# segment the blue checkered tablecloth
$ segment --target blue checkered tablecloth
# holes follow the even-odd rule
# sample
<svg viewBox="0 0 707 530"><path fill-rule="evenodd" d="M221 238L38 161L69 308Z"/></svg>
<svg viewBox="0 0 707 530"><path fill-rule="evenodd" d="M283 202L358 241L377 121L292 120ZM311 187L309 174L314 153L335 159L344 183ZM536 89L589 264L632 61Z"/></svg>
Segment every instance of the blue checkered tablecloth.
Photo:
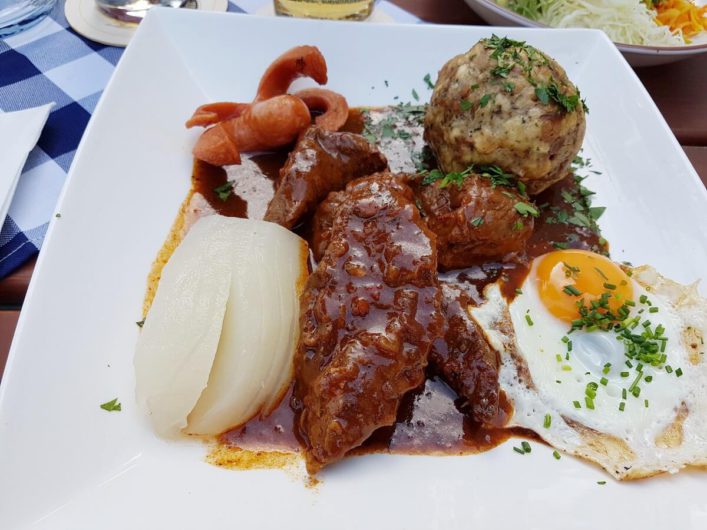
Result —
<svg viewBox="0 0 707 530"><path fill-rule="evenodd" d="M37 253L41 248L49 222L83 132L98 101L124 49L98 44L81 37L69 27L64 14L64 1L60 0L48 18L27 31L0 41L0 112L11 112L54 102L54 106L36 147L31 152L24 167L14 198L0 233L0 278L5 277ZM269 4L269 0L241 0L236 3L229 3L229 12L261 13ZM418 18L385 1L376 6L396 22L417 22Z"/></svg>

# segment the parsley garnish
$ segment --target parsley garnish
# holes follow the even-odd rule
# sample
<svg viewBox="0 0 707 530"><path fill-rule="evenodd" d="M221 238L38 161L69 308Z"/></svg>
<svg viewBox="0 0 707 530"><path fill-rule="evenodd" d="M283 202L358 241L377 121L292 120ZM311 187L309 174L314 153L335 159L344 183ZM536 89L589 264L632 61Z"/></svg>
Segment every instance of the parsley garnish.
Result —
<svg viewBox="0 0 707 530"><path fill-rule="evenodd" d="M572 112L581 104L584 111L588 112L586 104L580 97L579 90L571 86L573 93L566 94L565 86L561 87L551 74L549 81L534 78L534 67L547 67L552 74L554 69L550 61L543 53L522 41L518 41L494 35L490 38L483 40L485 47L491 51L491 58L496 60L496 65L491 70L492 76L501 80L506 79L510 73L516 66L521 69L528 82L535 87L535 93L539 101L544 104L548 104L552 101L556 103L567 112ZM506 92L512 92L514 87L512 83L504 83L503 87Z"/></svg>
<svg viewBox="0 0 707 530"><path fill-rule="evenodd" d="M521 182L516 180L515 176L509 173L504 172L500 167L493 165L481 165L476 167L476 171L483 177L490 179L494 188L499 185L509 187L517 187L523 196L525 193L525 186Z"/></svg>
<svg viewBox="0 0 707 530"><path fill-rule="evenodd" d="M473 105L470 101L466 99L462 99L460 102L460 106L462 111L470 111L473 106Z"/></svg>
<svg viewBox="0 0 707 530"><path fill-rule="evenodd" d="M424 77L423 79L426 84L426 85L430 90L434 89L435 84L433 83L431 79L431 76L428 72Z"/></svg>
<svg viewBox="0 0 707 530"><path fill-rule="evenodd" d="M425 185L429 185L437 181L440 181L439 188L444 188L453 183L460 187L465 179L473 170L473 166L470 167L460 172L451 172L446 174L438 169L433 170L428 172L423 179L422 184Z"/></svg>
<svg viewBox="0 0 707 530"><path fill-rule="evenodd" d="M141 328L143 327L146 320L146 318L144 318L140 321L138 321L137 320L136 325Z"/></svg>
<svg viewBox="0 0 707 530"><path fill-rule="evenodd" d="M532 205L528 203L522 202L517 202L514 206L515 210L521 215L525 217L529 215L535 217L539 217L539 211Z"/></svg>
<svg viewBox="0 0 707 530"><path fill-rule="evenodd" d="M226 182L226 183L213 189L213 190L217 195L220 200L225 202L233 193L233 186L231 182Z"/></svg>
<svg viewBox="0 0 707 530"><path fill-rule="evenodd" d="M503 66L499 64L499 65L495 67L491 70L491 74L498 77L506 78L514 66L513 64L505 65Z"/></svg>
<svg viewBox="0 0 707 530"><path fill-rule="evenodd" d="M535 87L535 94L543 104L548 104L551 100L555 102L567 112L573 112L580 103L579 91L577 91L573 94L569 95L564 94L556 83L554 79L553 79L545 86L540 85Z"/></svg>
<svg viewBox="0 0 707 530"><path fill-rule="evenodd" d="M480 98L479 105L482 108L486 107L488 104L491 98L491 94L485 94Z"/></svg>
<svg viewBox="0 0 707 530"><path fill-rule="evenodd" d="M114 398L114 399L100 405L100 408L107 411L111 412L116 411L121 411L122 409L121 404L118 402L118 398Z"/></svg>

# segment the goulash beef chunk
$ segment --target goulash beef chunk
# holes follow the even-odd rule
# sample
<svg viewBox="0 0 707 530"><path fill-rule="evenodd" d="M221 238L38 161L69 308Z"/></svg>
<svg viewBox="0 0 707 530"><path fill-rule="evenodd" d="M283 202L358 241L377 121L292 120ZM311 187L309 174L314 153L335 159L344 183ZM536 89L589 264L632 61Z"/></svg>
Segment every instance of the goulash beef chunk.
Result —
<svg viewBox="0 0 707 530"><path fill-rule="evenodd" d="M487 343L483 333L469 316L468 308L472 301L461 285L453 283L441 283L445 321L445 335L434 341L430 356L430 364L439 372L449 385L464 401L463 408L468 410L474 420L480 423L491 423L497 417L499 400L499 390L498 377L499 361L497 353Z"/></svg>
<svg viewBox="0 0 707 530"><path fill-rule="evenodd" d="M317 207L318 203L333 191L342 190L349 181L386 169L387 162L384 156L361 135L345 132L330 132L315 126L309 128L301 137L280 172L280 182L264 216L265 220L277 223L287 228L293 228Z"/></svg>
<svg viewBox="0 0 707 530"><path fill-rule="evenodd" d="M404 394L422 384L432 342L443 334L443 317L441 313L441 293L436 277L437 266L435 237L422 221L410 188L386 174L377 174L351 183L338 205L324 254L316 269L309 279L301 299L301 332L296 361L296 384L293 404L298 413L298 430L306 449L308 468L311 473L341 458L351 449L360 445L377 429L394 423L400 402Z"/></svg>
<svg viewBox="0 0 707 530"><path fill-rule="evenodd" d="M350 182L344 191L330 193L325 200L321 202L314 214L311 225L311 244L315 259L319 261L323 256L331 236L331 230L337 212L339 208L351 193L361 189L370 187L370 179L361 178ZM410 175L400 173L396 174L388 172L375 174L376 186L396 191L407 196L410 192L407 182L411 179Z"/></svg>
<svg viewBox="0 0 707 530"><path fill-rule="evenodd" d="M449 183L439 180L428 185L421 184L417 186L416 193L430 229L437 235L440 268L447 270L467 267L491 259L507 260L523 252L534 227L533 214L538 210L513 188L493 184L491 180L476 174L470 174L460 183Z"/></svg>

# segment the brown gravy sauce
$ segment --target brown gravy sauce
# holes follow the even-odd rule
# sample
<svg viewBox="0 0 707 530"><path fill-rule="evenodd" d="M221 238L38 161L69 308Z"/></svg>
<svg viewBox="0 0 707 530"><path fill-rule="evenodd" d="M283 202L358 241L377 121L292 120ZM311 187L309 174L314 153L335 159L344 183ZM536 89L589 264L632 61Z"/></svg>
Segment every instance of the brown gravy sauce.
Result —
<svg viewBox="0 0 707 530"><path fill-rule="evenodd" d="M375 453L455 455L480 453L492 449L514 436L541 440L528 430L503 428L512 414L512 405L502 396L500 413L493 425L479 425L461 410L459 397L435 374L430 372L423 386L404 398L395 425L377 430L364 445L351 451L352 455ZM535 229L523 258L511 263L485 263L466 269L440 273L440 281L459 283L474 302L481 303L485 286L502 278L504 295L511 300L529 272L529 264L533 258L555 249L554 242L566 243L568 248L606 250L606 243L590 230L580 226L548 222L550 208L545 208L535 223ZM268 415L255 417L242 426L220 435L218 446L208 458L213 464L239 468L283 467L282 461L291 462L281 455L301 452L301 446L295 433L295 414L290 405L292 390L291 386L278 406ZM214 190L227 182L228 175L225 169L196 161L192 177L192 193L200 193L215 211L224 216L247 217L249 196L235 192L224 199ZM546 204L571 213L571 206L563 200L562 191L576 191L577 184L571 174L537 197L536 204ZM250 158L271 182L274 190L279 179L279 171L286 159L286 151L259 154ZM364 129L364 117L360 109L351 109L348 121L343 130L359 133ZM296 231L307 240L308 232L306 224Z"/></svg>

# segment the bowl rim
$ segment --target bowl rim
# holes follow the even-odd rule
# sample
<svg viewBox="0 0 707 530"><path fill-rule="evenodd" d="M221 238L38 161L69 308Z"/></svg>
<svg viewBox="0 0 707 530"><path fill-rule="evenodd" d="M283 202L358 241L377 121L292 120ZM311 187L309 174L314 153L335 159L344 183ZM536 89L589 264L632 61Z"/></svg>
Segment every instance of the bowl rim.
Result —
<svg viewBox="0 0 707 530"><path fill-rule="evenodd" d="M660 46L628 44L612 41L621 51L644 54L681 55L692 54L702 52L707 52L707 42L699 44L689 44L677 46ZM535 21L517 13L500 5L493 0L466 0L469 2L480 4L494 11L500 15L512 20L522 26L529 27L544 28L548 28L552 29L552 27L540 22Z"/></svg>

